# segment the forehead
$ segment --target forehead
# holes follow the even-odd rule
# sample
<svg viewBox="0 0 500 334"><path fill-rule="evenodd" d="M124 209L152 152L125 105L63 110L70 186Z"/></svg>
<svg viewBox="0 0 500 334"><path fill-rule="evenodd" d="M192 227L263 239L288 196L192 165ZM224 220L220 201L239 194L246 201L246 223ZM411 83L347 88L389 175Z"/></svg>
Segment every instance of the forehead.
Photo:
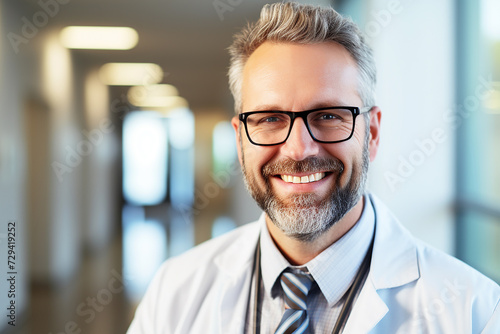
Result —
<svg viewBox="0 0 500 334"><path fill-rule="evenodd" d="M260 109L260 106L272 106L283 109L292 110L301 110L327 104L333 105L338 104L360 105L361 101L357 90L358 76L358 71L356 63L348 51L340 44L332 42L313 44L300 44L265 42L256 49L249 58L243 70L242 99L244 111Z"/></svg>

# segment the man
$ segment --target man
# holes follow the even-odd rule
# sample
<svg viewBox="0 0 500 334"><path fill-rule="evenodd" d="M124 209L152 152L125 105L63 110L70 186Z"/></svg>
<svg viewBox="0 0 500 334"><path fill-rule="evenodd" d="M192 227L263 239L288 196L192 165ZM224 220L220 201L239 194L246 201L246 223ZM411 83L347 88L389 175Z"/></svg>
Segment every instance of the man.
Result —
<svg viewBox="0 0 500 334"><path fill-rule="evenodd" d="M371 52L354 24L331 9L291 3L278 3L264 6L260 19L237 36L231 48L230 84L237 113L232 122L236 132L239 158L248 190L264 212L259 221L207 242L180 256L167 261L156 276L137 311L129 333L379 333L500 333L500 287L465 264L414 239L376 197L364 193L368 165L376 156L379 143L381 112L374 102L375 70Z"/></svg>

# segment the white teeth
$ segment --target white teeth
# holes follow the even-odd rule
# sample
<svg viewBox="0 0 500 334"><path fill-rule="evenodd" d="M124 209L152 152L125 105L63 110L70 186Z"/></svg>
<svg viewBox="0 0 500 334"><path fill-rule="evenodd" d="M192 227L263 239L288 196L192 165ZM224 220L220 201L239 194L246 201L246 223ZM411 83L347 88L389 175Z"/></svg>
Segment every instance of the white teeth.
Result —
<svg viewBox="0 0 500 334"><path fill-rule="evenodd" d="M318 181L324 178L325 177L325 173L321 172L319 173L315 173L307 176L297 177L299 176L285 175L281 175L281 177L285 182L292 183L308 183Z"/></svg>

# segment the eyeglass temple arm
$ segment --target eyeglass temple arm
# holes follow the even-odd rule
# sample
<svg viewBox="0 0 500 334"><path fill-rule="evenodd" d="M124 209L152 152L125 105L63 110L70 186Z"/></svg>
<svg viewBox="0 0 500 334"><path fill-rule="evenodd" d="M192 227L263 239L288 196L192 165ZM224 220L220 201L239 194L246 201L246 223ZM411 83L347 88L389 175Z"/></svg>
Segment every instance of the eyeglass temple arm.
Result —
<svg viewBox="0 0 500 334"><path fill-rule="evenodd" d="M374 107L365 107L358 109L360 110L360 114L361 114L371 111L371 109Z"/></svg>

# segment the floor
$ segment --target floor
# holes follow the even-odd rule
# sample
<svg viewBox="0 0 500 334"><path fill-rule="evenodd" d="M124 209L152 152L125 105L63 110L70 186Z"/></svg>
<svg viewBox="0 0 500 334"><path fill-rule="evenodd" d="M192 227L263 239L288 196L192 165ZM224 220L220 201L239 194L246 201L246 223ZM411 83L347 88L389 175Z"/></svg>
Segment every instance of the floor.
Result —
<svg viewBox="0 0 500 334"><path fill-rule="evenodd" d="M233 222L219 217L212 207L197 215L188 214L161 206L146 209L141 207L123 206L121 233L117 233L105 249L86 255L74 278L63 284L57 285L31 285L28 311L24 314L18 315L18 323L14 330L0 334L120 334L126 333L138 304L157 269L167 258L184 252L194 245L215 235L221 234L235 227Z"/></svg>
<svg viewBox="0 0 500 334"><path fill-rule="evenodd" d="M133 315L137 303L127 296L127 279L121 275L121 271L115 268L122 268L122 249L121 240L117 240L99 254L87 255L78 275L70 282L62 286L45 286L37 285L31 286L31 297L29 310L24 322L14 333L31 334L117 334L125 334Z"/></svg>

